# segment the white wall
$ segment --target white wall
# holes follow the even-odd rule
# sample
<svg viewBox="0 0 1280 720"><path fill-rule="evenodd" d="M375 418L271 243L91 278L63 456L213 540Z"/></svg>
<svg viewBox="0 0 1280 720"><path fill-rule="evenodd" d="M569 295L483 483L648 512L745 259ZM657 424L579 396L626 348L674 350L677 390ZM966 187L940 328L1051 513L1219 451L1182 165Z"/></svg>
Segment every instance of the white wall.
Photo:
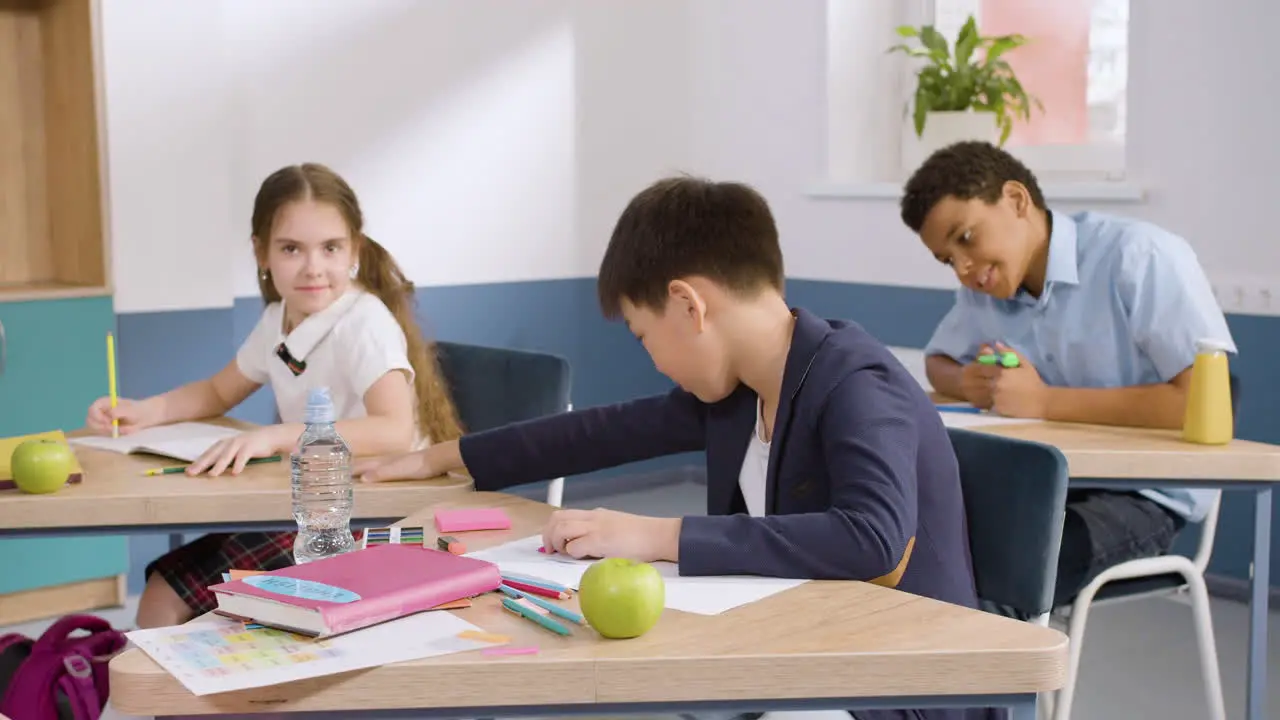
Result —
<svg viewBox="0 0 1280 720"><path fill-rule="evenodd" d="M439 285L592 276L613 219L631 194L658 175L685 165L688 142L687 82L678 82L688 55L686 8L680 0L634 3L623 0L454 0L439 3L414 0L294 0L175 3L158 0L105 1L103 36L117 312L131 312L229 306L234 297L257 294L248 228L253 196L262 178L282 165L311 160L327 163L346 177L361 197L369 234L390 249L417 285ZM669 35L676 52L661 49Z"/></svg>
<svg viewBox="0 0 1280 720"><path fill-rule="evenodd" d="M1270 28L1280 21L1280 4L1259 0L1214 4L1198 0L1131 1L1128 154L1129 175L1147 192L1147 202L1109 208L1155 221L1189 238L1212 278L1275 278L1280 256L1270 198L1275 193L1280 155L1273 122L1280 100L1264 89L1273 85L1264 49L1271 44ZM692 4L695 71L693 145L699 171L752 181L769 196L782 227L790 277L918 286L954 287L954 279L924 251L898 218L895 200L815 200L804 192L826 180L826 0L700 0ZM1206 44L1205 38L1230 38L1224 42ZM875 115L874 97L866 102Z"/></svg>
<svg viewBox="0 0 1280 720"><path fill-rule="evenodd" d="M364 202L371 234L392 249L416 283L431 285L592 276L617 213L633 193L658 176L680 170L751 182L767 194L779 218L791 277L950 288L954 280L900 223L894 199L822 200L805 193L827 179L826 0L364 0L226 0L198 3L107 0L103 7L112 224L118 309L123 312L221 306L255 291L247 228L253 193L264 175L283 164L313 159L329 163L349 178ZM1271 126L1279 102L1269 92L1269 68L1257 58L1280 14L1280 5L1254 0L1213 6L1200 0L1133 1L1131 16L1129 175L1146 190L1147 201L1113 208L1156 221L1189 237L1213 278L1271 276L1280 256L1268 210L1280 154ZM871 109L859 132L884 132L881 114ZM1204 37L1232 38L1200 53ZM893 72L891 64L871 65L869 72ZM884 77L863 84L884 89Z"/></svg>

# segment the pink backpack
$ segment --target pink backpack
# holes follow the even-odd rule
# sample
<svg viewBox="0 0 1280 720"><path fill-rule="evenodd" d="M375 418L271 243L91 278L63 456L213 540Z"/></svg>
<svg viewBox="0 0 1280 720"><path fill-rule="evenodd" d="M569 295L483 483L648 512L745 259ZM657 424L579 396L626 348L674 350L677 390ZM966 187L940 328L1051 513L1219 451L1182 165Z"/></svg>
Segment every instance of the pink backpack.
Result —
<svg viewBox="0 0 1280 720"><path fill-rule="evenodd" d="M14 720L98 720L108 697L108 661L125 647L128 640L105 620L91 615L68 615L55 622L36 640L17 634L0 635L0 713ZM88 635L71 636L79 630L87 631Z"/></svg>

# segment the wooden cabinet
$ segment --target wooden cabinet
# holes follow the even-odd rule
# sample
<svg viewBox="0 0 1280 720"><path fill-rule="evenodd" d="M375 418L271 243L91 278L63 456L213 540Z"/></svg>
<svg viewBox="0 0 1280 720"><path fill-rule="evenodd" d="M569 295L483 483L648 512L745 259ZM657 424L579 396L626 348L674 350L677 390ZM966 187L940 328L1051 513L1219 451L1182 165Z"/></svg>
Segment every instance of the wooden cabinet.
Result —
<svg viewBox="0 0 1280 720"><path fill-rule="evenodd" d="M98 75L97 8L96 0L0 0L0 301L109 295L111 276L104 210L100 88Z"/></svg>
<svg viewBox="0 0 1280 720"><path fill-rule="evenodd" d="M106 392L105 333L114 326L103 188L105 175L98 69L97 0L0 0L0 316L6 345L0 383L0 437L60 428L70 430L82 426L88 403ZM0 540L0 624L101 606L122 599L122 577L129 565L126 536Z"/></svg>

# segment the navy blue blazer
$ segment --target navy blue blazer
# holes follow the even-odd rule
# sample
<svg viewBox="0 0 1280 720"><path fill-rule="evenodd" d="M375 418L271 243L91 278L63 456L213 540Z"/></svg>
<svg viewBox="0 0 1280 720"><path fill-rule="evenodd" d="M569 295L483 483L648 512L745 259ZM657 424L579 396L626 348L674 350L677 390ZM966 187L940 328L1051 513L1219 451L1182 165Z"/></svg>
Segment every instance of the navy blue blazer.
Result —
<svg viewBox="0 0 1280 720"><path fill-rule="evenodd" d="M578 410L464 436L459 450L479 490L499 490L513 485L587 472L662 455L706 450L708 515L683 518L678 563L684 575L746 574L815 579L869 580L892 574L915 539L898 589L969 607L977 604L957 462L935 405L886 347L855 323L824 320L799 309L784 374L767 473L767 517L749 517L739 487L739 475L756 419L756 394L744 385L718 403L705 404L683 390L608 406Z"/></svg>
<svg viewBox="0 0 1280 720"><path fill-rule="evenodd" d="M749 517L739 486L739 475L756 420L757 395L744 385L718 403L705 404L683 390L608 406L573 411L464 436L459 451L479 490L499 490L518 484L578 474L663 455L702 450L706 451L708 515L683 517L678 565L682 575L748 574L811 579L873 580L892 574L912 547L897 589L972 608L977 602L958 465L947 432L931 399L886 347L854 322L823 320L800 308L786 364L768 464L765 517ZM857 711L853 716L865 720L992 720L1005 717L1005 710L935 710Z"/></svg>

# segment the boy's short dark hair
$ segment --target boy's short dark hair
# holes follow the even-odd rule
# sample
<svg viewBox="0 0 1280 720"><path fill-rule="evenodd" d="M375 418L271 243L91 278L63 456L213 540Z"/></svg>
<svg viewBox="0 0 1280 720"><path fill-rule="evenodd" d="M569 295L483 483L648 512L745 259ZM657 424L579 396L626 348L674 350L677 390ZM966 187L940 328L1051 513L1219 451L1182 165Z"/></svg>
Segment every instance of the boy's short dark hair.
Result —
<svg viewBox="0 0 1280 720"><path fill-rule="evenodd" d="M662 179L637 194L625 208L615 226L598 273L598 296L603 314L611 320L620 317L622 300L656 311L665 309L669 282L688 276L702 276L745 295L768 287L782 291L784 267L774 218L764 197L745 184L679 176Z"/></svg>
<svg viewBox="0 0 1280 720"><path fill-rule="evenodd" d="M1046 209L1044 198L1035 177L1028 168L1011 154L989 143L980 141L962 141L937 150L914 172L906 184L900 203L901 219L914 232L919 233L928 213L944 198L950 196L963 201L979 198L988 204L997 202L1007 181L1017 181L1026 187L1035 206L1042 210Z"/></svg>

